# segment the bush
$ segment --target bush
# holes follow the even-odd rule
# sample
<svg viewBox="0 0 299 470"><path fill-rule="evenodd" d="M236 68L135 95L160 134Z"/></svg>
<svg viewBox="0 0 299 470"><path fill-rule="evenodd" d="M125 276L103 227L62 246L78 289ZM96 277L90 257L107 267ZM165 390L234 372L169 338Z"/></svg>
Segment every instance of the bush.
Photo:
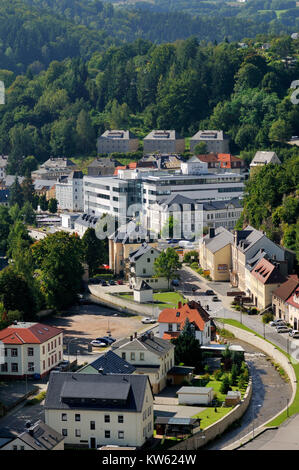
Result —
<svg viewBox="0 0 299 470"><path fill-rule="evenodd" d="M215 370L213 375L215 380L218 381L220 380L222 376L222 371L218 369L216 371Z"/></svg>
<svg viewBox="0 0 299 470"><path fill-rule="evenodd" d="M229 378L227 374L226 373L223 377L222 382L220 388L220 392L223 394L227 394L227 393L230 389L230 383Z"/></svg>
<svg viewBox="0 0 299 470"><path fill-rule="evenodd" d="M271 321L273 321L274 317L273 313L269 312L265 313L262 317L262 319L263 323L267 324L268 323Z"/></svg>

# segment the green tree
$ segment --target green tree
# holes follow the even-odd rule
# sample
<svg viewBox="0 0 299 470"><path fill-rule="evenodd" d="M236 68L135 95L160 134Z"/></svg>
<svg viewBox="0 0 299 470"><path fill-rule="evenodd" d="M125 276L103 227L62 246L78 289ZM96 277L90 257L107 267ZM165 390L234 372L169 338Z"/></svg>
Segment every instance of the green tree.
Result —
<svg viewBox="0 0 299 470"><path fill-rule="evenodd" d="M169 246L165 251L161 252L161 253L155 261L154 266L155 275L159 277L165 277L168 281L168 290L170 286L170 280L174 279L177 275L177 271L180 269L181 265L178 255L174 249Z"/></svg>
<svg viewBox="0 0 299 470"><path fill-rule="evenodd" d="M48 209L48 205L49 203L47 199L46 200L46 195L44 194L39 197L39 205L41 210L43 211L47 211Z"/></svg>
<svg viewBox="0 0 299 470"><path fill-rule="evenodd" d="M54 198L50 198L48 204L48 208L49 212L54 214L57 213L58 205L58 201Z"/></svg>
<svg viewBox="0 0 299 470"><path fill-rule="evenodd" d="M108 242L107 238L103 240L97 238L95 230L89 227L84 234L82 238L82 242L84 251L84 257L89 269L89 276L92 277L96 272L99 267L103 264L107 264L109 261L109 255Z"/></svg>
<svg viewBox="0 0 299 470"><path fill-rule="evenodd" d="M230 383L229 378L227 374L225 374L222 379L222 380L220 388L220 393L221 393L226 395L227 393L230 389Z"/></svg>
<svg viewBox="0 0 299 470"><path fill-rule="evenodd" d="M195 366L197 370L201 367L201 363L202 359L200 343L195 336L195 329L193 324L187 318L185 322L184 327L181 333L178 338L171 340L175 347L175 363L178 364L183 363L184 365Z"/></svg>
<svg viewBox="0 0 299 470"><path fill-rule="evenodd" d="M24 278L19 274L14 271L13 267L7 267L0 272L0 299L6 311L11 310L18 310L24 314L24 320L32 319L36 310L35 300L32 294L30 287Z"/></svg>
<svg viewBox="0 0 299 470"><path fill-rule="evenodd" d="M36 215L34 210L30 202L28 201L26 201L21 211L22 216L25 224L32 225L36 225Z"/></svg>
<svg viewBox="0 0 299 470"><path fill-rule="evenodd" d="M194 148L194 154L199 155L203 154L202 155L207 153L207 144L205 142L201 142L197 144L196 144Z"/></svg>
<svg viewBox="0 0 299 470"><path fill-rule="evenodd" d="M278 119L277 121L273 122L269 131L269 138L272 142L276 141L280 142L284 142L288 141L291 137L292 133L292 129L289 123L282 119Z"/></svg>
<svg viewBox="0 0 299 470"><path fill-rule="evenodd" d="M24 201L24 197L21 185L20 185L18 177L16 175L14 182L11 187L10 190L9 201L9 205L12 206L16 204L18 204L18 205L20 209L23 205Z"/></svg>

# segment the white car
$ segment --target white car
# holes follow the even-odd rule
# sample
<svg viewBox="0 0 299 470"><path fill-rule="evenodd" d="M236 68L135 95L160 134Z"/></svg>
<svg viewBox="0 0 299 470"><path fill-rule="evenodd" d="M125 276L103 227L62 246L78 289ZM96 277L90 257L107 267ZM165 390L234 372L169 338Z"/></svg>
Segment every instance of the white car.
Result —
<svg viewBox="0 0 299 470"><path fill-rule="evenodd" d="M282 326L277 326L276 329L277 333L286 333L290 331L290 327L289 329L286 325L280 325Z"/></svg>
<svg viewBox="0 0 299 470"><path fill-rule="evenodd" d="M107 347L107 344L101 341L97 340L93 340L89 343L92 345L98 347Z"/></svg>
<svg viewBox="0 0 299 470"><path fill-rule="evenodd" d="M285 326L286 324L287 323L283 320L280 319L272 321L269 323L269 325L274 327L281 326Z"/></svg>
<svg viewBox="0 0 299 470"><path fill-rule="evenodd" d="M156 323L157 321L156 319L149 317L145 317L147 318L143 318L142 321L143 324L149 324Z"/></svg>
<svg viewBox="0 0 299 470"><path fill-rule="evenodd" d="M292 330L290 331L289 332L289 336L293 337L294 338L299 338L299 330Z"/></svg>

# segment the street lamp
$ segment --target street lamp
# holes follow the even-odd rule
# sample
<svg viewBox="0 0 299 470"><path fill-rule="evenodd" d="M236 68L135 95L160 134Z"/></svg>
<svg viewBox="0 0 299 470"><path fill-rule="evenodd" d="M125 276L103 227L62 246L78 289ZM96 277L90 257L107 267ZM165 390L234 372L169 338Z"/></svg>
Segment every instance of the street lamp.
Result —
<svg viewBox="0 0 299 470"><path fill-rule="evenodd" d="M254 415L254 411L255 411L257 407L261 407L262 405L260 404L256 405L252 404L252 425L253 439L254 437L254 422L255 420Z"/></svg>
<svg viewBox="0 0 299 470"><path fill-rule="evenodd" d="M72 341L78 340L77 336L76 338L72 338L68 343L68 362L70 359L70 345Z"/></svg>

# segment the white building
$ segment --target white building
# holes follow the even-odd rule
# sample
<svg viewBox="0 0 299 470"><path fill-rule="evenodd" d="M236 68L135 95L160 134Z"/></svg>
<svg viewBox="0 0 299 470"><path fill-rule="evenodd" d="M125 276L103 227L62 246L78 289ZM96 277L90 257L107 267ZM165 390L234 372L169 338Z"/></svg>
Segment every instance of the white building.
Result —
<svg viewBox="0 0 299 470"><path fill-rule="evenodd" d="M206 143L206 153L229 153L229 139L224 134L223 130L199 130L194 136L190 138L190 152L194 152L196 145L202 143Z"/></svg>
<svg viewBox="0 0 299 470"><path fill-rule="evenodd" d="M167 373L174 365L174 345L168 341L157 337L151 332L142 334L139 338L136 333L129 338L126 338L117 342L112 345L113 352L128 362L136 367L135 374L148 375L149 377L154 395L158 393L165 388L167 381Z"/></svg>
<svg viewBox="0 0 299 470"><path fill-rule="evenodd" d="M74 171L68 176L61 176L56 184L56 197L58 204L59 209L63 210L76 211L84 211L83 186L83 173L80 171Z"/></svg>
<svg viewBox="0 0 299 470"><path fill-rule="evenodd" d="M212 402L214 395L214 389L211 387L201 387L185 386L180 388L177 392L179 405L208 405Z"/></svg>
<svg viewBox="0 0 299 470"><path fill-rule="evenodd" d="M130 446L141 448L153 435L153 396L149 381L147 376L123 374L104 375L100 374L76 374L64 372L51 372L44 408L46 424L62 434L65 440L65 445L94 448L105 445Z"/></svg>
<svg viewBox="0 0 299 470"><path fill-rule="evenodd" d="M250 164L250 169L255 168L253 167L258 167L266 165L270 163L273 164L281 164L281 162L275 152L271 151L257 151L253 159Z"/></svg>
<svg viewBox="0 0 299 470"><path fill-rule="evenodd" d="M154 263L161 253L161 251L154 247L144 242L140 247L133 251L129 255L128 266L129 274L128 272L129 284L134 288L143 280L152 287L152 289L168 289L168 282L166 278L154 277L155 275Z"/></svg>
<svg viewBox="0 0 299 470"><path fill-rule="evenodd" d="M43 377L60 362L63 360L63 333L61 329L39 323L19 322L0 331L0 340L4 344L5 350L5 362L1 364L0 378L23 378L26 376L32 376L37 374Z"/></svg>

